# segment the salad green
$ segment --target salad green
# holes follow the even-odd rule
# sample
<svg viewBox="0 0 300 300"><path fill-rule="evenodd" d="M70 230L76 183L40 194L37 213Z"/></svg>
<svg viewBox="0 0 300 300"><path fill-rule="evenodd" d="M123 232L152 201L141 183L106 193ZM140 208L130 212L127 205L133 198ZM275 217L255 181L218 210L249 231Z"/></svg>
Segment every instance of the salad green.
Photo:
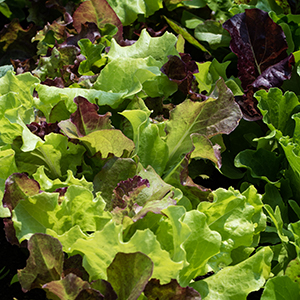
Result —
<svg viewBox="0 0 300 300"><path fill-rule="evenodd" d="M58 0L52 1L0 0L1 28L0 37L0 215L2 223L0 277L4 287L0 294L3 299L140 299L211 299L215 300L242 299L298 299L300 294L300 105L299 101L300 29L299 5L294 0L218 0L164 1Z"/></svg>

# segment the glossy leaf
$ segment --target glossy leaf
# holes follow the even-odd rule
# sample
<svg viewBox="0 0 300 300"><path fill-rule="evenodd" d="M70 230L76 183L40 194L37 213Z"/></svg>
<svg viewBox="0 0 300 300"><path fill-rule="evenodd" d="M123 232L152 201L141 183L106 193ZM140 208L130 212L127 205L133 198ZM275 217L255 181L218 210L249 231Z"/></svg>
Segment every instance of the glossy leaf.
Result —
<svg viewBox="0 0 300 300"><path fill-rule="evenodd" d="M111 0L107 0L122 22L123 25L125 26L130 24L136 20L139 14L145 15L145 17L147 17L153 14L158 10L162 8L163 6L162 0L137 0L139 1L131 0L124 0L116 2Z"/></svg>
<svg viewBox="0 0 300 300"><path fill-rule="evenodd" d="M59 195L57 192L51 193L42 192L32 196L20 202L15 208L13 212L13 220L17 238L21 241L27 238L28 239L33 233L45 233L50 229L60 235L64 234L78 224L82 231L94 231L102 228L111 219L111 215L107 212L104 211L105 203L99 194L94 198L92 193L83 187L74 185L69 187L64 195L61 205L59 205L58 200Z"/></svg>
<svg viewBox="0 0 300 300"><path fill-rule="evenodd" d="M175 276L182 267L182 263L176 263L170 259L169 253L162 249L154 234L149 229L141 231L137 231L128 242L124 243L122 236L122 225L116 225L112 222L109 222L103 229L102 231L97 231L94 236L86 240L78 239L72 247L73 253L80 253L84 256L83 265L90 275L91 280L102 278L107 278L106 273L106 269L113 260L113 259L118 252L131 253L139 251L147 255L154 262L154 268L152 277L160 279L162 283L167 283ZM107 241L104 244L103 241Z"/></svg>
<svg viewBox="0 0 300 300"><path fill-rule="evenodd" d="M203 299L209 300L216 299L224 300L230 298L242 299L244 300L250 292L258 290L262 287L269 276L271 268L271 262L273 255L271 248L265 247L249 258L239 264L225 268L216 274L208 278L191 284L190 286L192 287L200 293Z"/></svg>
<svg viewBox="0 0 300 300"><path fill-rule="evenodd" d="M132 45L125 47L120 46L116 41L112 40L111 47L108 56L110 60L116 59L121 57L124 58L146 58L151 56L157 61L161 63L161 65L167 61L167 55L179 55L174 46L175 46L177 40L174 34L167 32L162 35L162 36L154 38L150 36L148 32L144 29L141 33L138 40ZM147 47L143 47L146 43Z"/></svg>
<svg viewBox="0 0 300 300"><path fill-rule="evenodd" d="M242 194L230 188L229 190L218 189L213 192L214 200L212 203L206 202L201 202L198 207L198 210L207 216L207 222L210 229L218 232L222 237L222 242L220 252L210 259L209 263L212 268L217 271L224 266L228 265L232 262L231 251L241 246L245 246L250 247L254 241L256 234L265 229L266 223L266 218L262 211L262 203L258 196L257 200L257 192L254 188L250 193L251 187Z"/></svg>
<svg viewBox="0 0 300 300"><path fill-rule="evenodd" d="M150 164L160 176L163 172L167 163L168 155L168 148L166 143L160 135L159 129L157 125L150 122L149 115L150 117L150 111L134 110L125 110L120 114L127 118L132 126L133 130L133 138L135 145L135 151L139 158L141 163L145 168Z"/></svg>
<svg viewBox="0 0 300 300"><path fill-rule="evenodd" d="M208 20L198 25L195 29L195 36L198 40L207 42L212 49L216 49L220 47L228 47L231 39L230 36L226 30L222 27L221 23L218 22L213 20Z"/></svg>
<svg viewBox="0 0 300 300"><path fill-rule="evenodd" d="M291 70L292 56L288 57L286 51L287 45L282 28L271 19L266 12L258 9L249 9L242 13L236 15L224 23L223 27L228 30L232 38L230 45L231 50L238 55L238 64L239 74L244 90L248 89L250 85L258 88L261 86L268 88L281 85L283 81L289 77Z"/></svg>

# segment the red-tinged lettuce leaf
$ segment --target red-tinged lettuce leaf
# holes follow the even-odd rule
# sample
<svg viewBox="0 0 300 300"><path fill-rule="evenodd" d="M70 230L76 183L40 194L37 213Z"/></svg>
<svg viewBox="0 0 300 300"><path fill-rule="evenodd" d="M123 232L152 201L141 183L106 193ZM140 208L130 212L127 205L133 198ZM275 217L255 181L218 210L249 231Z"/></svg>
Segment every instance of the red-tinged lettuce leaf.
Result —
<svg viewBox="0 0 300 300"><path fill-rule="evenodd" d="M136 198L141 191L143 189L150 186L149 181L146 179L142 179L139 175L138 177L137 175L132 178L122 181L119 182L117 186L113 191L112 206L112 208L118 207L123 208L128 207L131 211L132 207L129 206L131 206L136 202Z"/></svg>
<svg viewBox="0 0 300 300"><path fill-rule="evenodd" d="M148 212L159 213L164 209L171 205L176 205L176 200L172 199L169 193L164 198L157 200L150 200L145 203L141 203L139 196L143 189L150 186L148 179L144 179L137 175L124 181L119 182L116 188L114 189L112 199L111 206L113 218L117 223L122 223L125 216L131 218L134 222L144 217Z"/></svg>
<svg viewBox="0 0 300 300"><path fill-rule="evenodd" d="M77 110L71 114L70 119L59 122L59 127L66 133L67 133L70 138L82 137L87 135L92 132L103 129L109 129L113 128L111 124L110 117L112 113L108 112L104 115L100 115L97 113L98 109L98 106L89 102L85 97L77 96L74 100L77 106ZM73 132L72 136L70 132Z"/></svg>
<svg viewBox="0 0 300 300"><path fill-rule="evenodd" d="M103 295L105 300L115 300L119 298L109 282L103 279L99 279L94 281L90 283L92 289L98 291ZM79 300L82 298L79 298L75 300ZM84 298L81 300L85 299L87 298ZM88 297L87 300L89 299ZM87 289L86 291L88 291Z"/></svg>
<svg viewBox="0 0 300 300"><path fill-rule="evenodd" d="M136 300L141 294L152 275L153 269L153 263L151 259L146 255L140 252L130 253L124 253L120 252L116 254L114 259L110 265L107 269L107 279L111 284L118 296L118 299L127 299Z"/></svg>
<svg viewBox="0 0 300 300"><path fill-rule="evenodd" d="M220 134L229 134L236 128L242 116L242 114L238 105L235 101L231 90L227 87L222 79L216 82L216 86L213 92L206 101L198 102L194 102L190 100L187 100L178 105L170 114L170 118L166 123L166 129L167 134L166 138L166 142L169 148L169 157L166 169L166 173L169 173L181 160L185 155L193 150L194 146L190 135L195 133L204 135L208 138Z"/></svg>
<svg viewBox="0 0 300 300"><path fill-rule="evenodd" d="M107 23L114 25L118 28L118 33L114 36L118 41L122 40L123 30L123 26L120 20L114 11L111 7L106 0L88 0L80 4L80 5L73 15L73 26L79 33L81 29L81 24L85 24L87 22L93 22L97 24L98 28L103 28Z"/></svg>
<svg viewBox="0 0 300 300"><path fill-rule="evenodd" d="M239 76L243 89L245 90L266 70L276 64L287 58L287 54L286 51L288 47L282 28L271 19L268 15L268 13L258 9L246 9L244 13L238 14L233 17L224 23L223 26L230 34L232 39L230 45L231 50L238 56L238 64Z"/></svg>
<svg viewBox="0 0 300 300"><path fill-rule="evenodd" d="M70 273L65 277L59 280L52 281L43 285L42 288L47 290L48 297L51 299L54 299L52 294L56 295L60 300L71 300L76 299L76 298L82 290L88 289L90 286L88 282L84 281L79 277L72 273Z"/></svg>
<svg viewBox="0 0 300 300"><path fill-rule="evenodd" d="M283 81L290 78L294 62L294 58L293 54L288 56L286 51L288 47L284 33L281 27L277 24L269 17L268 13L255 8L256 9L246 9L244 13L238 14L233 17L224 23L223 26L230 34L232 39L230 45L231 50L238 56L238 69L242 87L245 91L245 95L238 101L244 113L245 118L251 120L261 119L261 115L256 106L257 102L253 97L253 93L259 89L268 89L271 87L278 87L282 85Z"/></svg>
<svg viewBox="0 0 300 300"><path fill-rule="evenodd" d="M175 279L172 279L170 283L162 285L161 285L159 280L155 279L151 279L149 283L147 285L144 291L144 293L148 300L164 299L189 300L200 300L202 299L199 293L194 289L190 287L181 287Z"/></svg>
<svg viewBox="0 0 300 300"><path fill-rule="evenodd" d="M71 45L78 46L78 42L82 39L88 39L93 43L101 37L101 35L99 31L99 29L95 23L91 22L86 22L85 24L81 24L81 30L79 34L70 36L59 46L62 47L63 47L67 45Z"/></svg>
<svg viewBox="0 0 300 300"><path fill-rule="evenodd" d="M52 281L59 280L63 269L63 256L62 245L57 239L45 234L36 233L29 239L28 244L28 250L30 251L30 255L27 261L26 267L22 270L18 270L18 278L24 292L28 291L35 288L41 288L45 284Z"/></svg>
<svg viewBox="0 0 300 300"><path fill-rule="evenodd" d="M36 195L36 194L40 193L40 187L38 182L34 180L29 178L25 173L15 173L8 177L5 183L5 190L3 198L3 206L8 208L12 211L17 205L20 201L25 199L30 196Z"/></svg>

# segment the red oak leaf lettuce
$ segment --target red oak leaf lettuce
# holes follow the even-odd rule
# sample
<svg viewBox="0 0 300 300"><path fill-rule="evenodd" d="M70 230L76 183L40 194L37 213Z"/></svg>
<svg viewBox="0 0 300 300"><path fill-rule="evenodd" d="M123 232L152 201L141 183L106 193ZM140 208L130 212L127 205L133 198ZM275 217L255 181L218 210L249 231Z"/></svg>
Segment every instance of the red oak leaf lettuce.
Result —
<svg viewBox="0 0 300 300"><path fill-rule="evenodd" d="M223 26L230 34L232 39L230 45L231 50L238 56L238 72L242 87L245 93L242 99L238 101L244 113L244 118L252 120L261 119L262 116L256 106L257 102L253 97L254 92L260 89L268 89L272 87L280 87L285 80L290 78L294 62L294 58L293 54L288 55L286 51L288 47L284 33L281 27L277 24L269 17L268 13L258 9L246 9L244 13L237 14L223 24Z"/></svg>

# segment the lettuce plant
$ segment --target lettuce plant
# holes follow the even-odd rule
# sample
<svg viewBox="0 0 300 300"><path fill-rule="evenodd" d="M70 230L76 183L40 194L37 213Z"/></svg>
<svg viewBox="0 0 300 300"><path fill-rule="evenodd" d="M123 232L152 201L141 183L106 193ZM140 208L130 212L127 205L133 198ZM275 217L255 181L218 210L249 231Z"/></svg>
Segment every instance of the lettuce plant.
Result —
<svg viewBox="0 0 300 300"><path fill-rule="evenodd" d="M0 264L1 299L196 299L298 299L300 294L299 278L300 240L300 144L299 63L300 59L298 35L300 21L294 1L218 1L142 0L138 1L82 0L33 1L0 1L1 25L0 42L0 215L3 228L0 238L2 260Z"/></svg>

